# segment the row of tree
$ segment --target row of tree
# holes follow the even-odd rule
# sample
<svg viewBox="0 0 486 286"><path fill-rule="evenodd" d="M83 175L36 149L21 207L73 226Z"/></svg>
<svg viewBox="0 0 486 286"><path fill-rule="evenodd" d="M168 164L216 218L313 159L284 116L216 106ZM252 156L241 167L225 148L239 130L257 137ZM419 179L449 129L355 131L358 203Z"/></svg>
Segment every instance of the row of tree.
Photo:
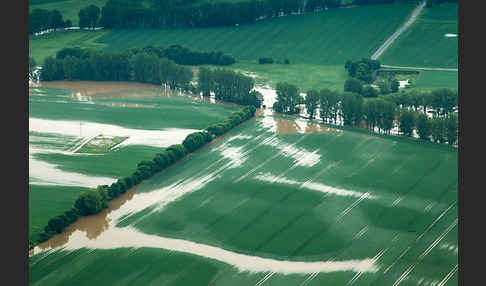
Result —
<svg viewBox="0 0 486 286"><path fill-rule="evenodd" d="M189 90L189 85L193 77L193 74L191 69L164 58L160 58L154 54L140 53L132 55L126 52L116 52L90 51L86 58L69 55L62 58L47 57L44 62L41 79L45 81L60 80L84 80L107 81L135 81L160 85L165 83L171 88L180 88L184 90Z"/></svg>
<svg viewBox="0 0 486 286"><path fill-rule="evenodd" d="M32 10L29 14L29 34L34 34L42 31L54 29L65 28L73 26L70 20L64 21L62 15L59 10L55 9L53 10L41 9L37 8Z"/></svg>
<svg viewBox="0 0 486 286"><path fill-rule="evenodd" d="M436 117L443 117L448 115L458 109L458 95L457 91L445 88L440 88L429 91L412 90L408 91L404 91L384 96L384 98L395 103L396 105L412 109L415 111L419 110L423 110L423 113L427 113L428 108L431 108Z"/></svg>
<svg viewBox="0 0 486 286"><path fill-rule="evenodd" d="M429 92L412 91L408 93L399 93L399 97L374 98L366 99L354 92L347 92L341 93L327 89L307 91L305 99L301 96L297 87L287 83L277 83L277 100L273 107L274 111L289 114L296 114L300 112L299 105L304 104L311 119L315 118L317 111L324 122L336 124L340 121L343 125L359 127L365 127L373 131L377 129L381 133L389 134L393 128L398 127L399 132L406 136L412 136L415 129L421 138L427 141L431 139L435 142L455 144L457 140L457 116L446 99L455 92L447 89L439 89ZM429 98L435 111L433 118L429 119L425 113L420 112L419 106L406 105L402 98L412 94L418 98Z"/></svg>
<svg viewBox="0 0 486 286"><path fill-rule="evenodd" d="M231 26L255 21L259 19L288 15L295 13L312 12L341 6L343 1L339 0L267 0L225 1L174 0L153 0L146 3L140 0L108 0L101 12L101 25L107 28L145 28L168 27L183 27ZM358 4L363 4L401 2L417 2L417 0L395 0L375 1L358 1Z"/></svg>
<svg viewBox="0 0 486 286"><path fill-rule="evenodd" d="M215 99L230 102L232 102L243 105L249 105L259 108L261 104L263 97L258 91L254 90L254 80L250 77L234 71L223 69L216 69L212 70L202 66L199 71L198 80L198 91L202 92L202 96L209 96L214 92Z"/></svg>
<svg viewBox="0 0 486 286"><path fill-rule="evenodd" d="M40 235L39 243L47 240L54 235L63 231L67 226L76 221L79 217L97 214L107 207L109 201L124 193L131 188L173 164L177 161L181 159L187 154L193 152L229 130L254 116L256 108L252 106L246 106L240 110L232 113L229 117L221 122L210 126L202 131L189 134L184 140L182 144L178 144L172 145L166 148L160 153L156 154L152 160L145 160L138 163L135 171L130 175L119 179L110 185L102 185L84 192L77 198L72 208L64 213L49 220L43 231ZM219 128L223 126L226 128Z"/></svg>

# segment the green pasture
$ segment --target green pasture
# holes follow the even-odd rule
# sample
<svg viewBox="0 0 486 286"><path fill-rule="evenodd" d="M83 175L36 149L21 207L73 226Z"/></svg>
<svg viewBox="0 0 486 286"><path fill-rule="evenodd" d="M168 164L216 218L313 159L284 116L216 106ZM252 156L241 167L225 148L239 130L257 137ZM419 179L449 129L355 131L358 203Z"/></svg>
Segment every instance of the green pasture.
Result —
<svg viewBox="0 0 486 286"><path fill-rule="evenodd" d="M445 37L445 34L458 34L457 12L458 8L457 3L448 3L435 6L431 8L425 8L415 23L410 26L384 53L380 58L383 64L402 66L429 67L458 68L458 37Z"/></svg>
<svg viewBox="0 0 486 286"><path fill-rule="evenodd" d="M164 46L179 44L196 50L207 51L220 50L241 60L257 62L260 57L271 57L275 60L282 62L287 59L293 64L312 64L343 65L347 59L359 59L363 57L369 57L405 20L415 6L407 4L394 4L392 5L373 5L344 9L338 8L315 14L296 15L267 19L253 23L230 27L193 28L169 29L144 29L114 30L99 38L96 42L106 44L106 50L124 50L130 48L151 45L160 45Z"/></svg>
<svg viewBox="0 0 486 286"><path fill-rule="evenodd" d="M239 253L282 260L314 261L359 259L370 258L382 253L376 263L380 270L375 273L364 273L356 278L355 285L392 285L409 267L413 267L403 285L416 285L417 281L441 281L457 262L457 254L443 248L445 243L457 246L457 225L453 224L457 217L457 150L449 146L390 136L376 136L367 132L354 132L352 128L345 128L342 132L334 131L304 134L276 134L272 131L273 119L261 117L238 126L216 142L205 147L137 187L134 201L139 193L184 192L182 196L156 211L150 207L125 218L116 227L130 226L144 233L187 240L218 247ZM269 273L239 272L229 265L188 254L148 248L130 249L123 248L114 250L84 250L54 253L45 258L40 254L30 258L30 282L83 285L86 271L96 274L96 281L103 282L116 281L117 285L187 285L186 279L195 285L243 285L255 285ZM307 285L345 285L358 274L350 271L318 273ZM276 273L265 281L265 285L298 285L308 279L310 275L285 275ZM132 267L123 271L124 275L117 275L120 266L101 267L114 256ZM272 176L281 180L272 182ZM363 197L368 192L372 198ZM341 194L343 190L354 192Z"/></svg>
<svg viewBox="0 0 486 286"><path fill-rule="evenodd" d="M44 59L49 56L55 57L56 52L64 48L68 48L77 47L95 49L103 49L106 45L94 41L98 38L109 31L102 30L90 31L86 30L71 30L67 31L63 31L52 33L36 36L29 36L29 57L34 58L38 65L43 65Z"/></svg>
<svg viewBox="0 0 486 286"><path fill-rule="evenodd" d="M83 187L60 186L48 185L41 185L29 184L29 241L34 241L39 238L38 236L46 225L49 219L57 215L60 215L73 206L74 202L78 195L88 189Z"/></svg>
<svg viewBox="0 0 486 286"><path fill-rule="evenodd" d="M348 76L344 68L344 65L324 65L302 64L293 64L289 65L281 64L265 64L263 65L246 61L244 62L239 62L228 67L234 70L239 71L255 73L257 77L254 80L257 85L268 85L275 89L278 82L286 82L295 85L303 92L313 89L319 90L325 88L336 90L343 91L344 83Z"/></svg>
<svg viewBox="0 0 486 286"><path fill-rule="evenodd" d="M458 72L444 71L420 71L420 74L416 82L417 89L425 89L429 90L439 88L443 88L458 89L459 76Z"/></svg>

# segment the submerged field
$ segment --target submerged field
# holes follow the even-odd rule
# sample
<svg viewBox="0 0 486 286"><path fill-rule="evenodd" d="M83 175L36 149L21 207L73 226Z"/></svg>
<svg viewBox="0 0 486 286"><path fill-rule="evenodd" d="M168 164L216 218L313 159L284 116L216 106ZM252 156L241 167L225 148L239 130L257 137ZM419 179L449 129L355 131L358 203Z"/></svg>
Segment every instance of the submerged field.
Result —
<svg viewBox="0 0 486 286"><path fill-rule="evenodd" d="M182 142L186 135L223 119L236 108L229 106L211 104L203 101L176 95L164 96L155 86L129 83L55 82L43 86L30 88L29 109L29 239L34 240L50 218L71 208L80 192L101 184L108 184L123 176L131 174L140 160L149 160L164 147ZM106 143L102 137L113 138L113 142Z"/></svg>
<svg viewBox="0 0 486 286"><path fill-rule="evenodd" d="M383 63L390 65L404 66L427 67L458 68L458 39L457 35L458 31L458 8L457 3L438 4L431 8L424 8L422 13L414 24L400 36L380 58Z"/></svg>
<svg viewBox="0 0 486 286"><path fill-rule="evenodd" d="M30 258L30 284L83 285L89 275L91 283L96 282L121 285L323 285L397 285L454 285L457 281L457 150L448 146L417 142L408 139L378 136L349 129L334 129L303 121L266 115L250 121L232 130L221 139L200 150L142 184L112 204L110 209L96 216L87 217L68 228L67 232L35 250L51 245L64 248L38 253Z"/></svg>

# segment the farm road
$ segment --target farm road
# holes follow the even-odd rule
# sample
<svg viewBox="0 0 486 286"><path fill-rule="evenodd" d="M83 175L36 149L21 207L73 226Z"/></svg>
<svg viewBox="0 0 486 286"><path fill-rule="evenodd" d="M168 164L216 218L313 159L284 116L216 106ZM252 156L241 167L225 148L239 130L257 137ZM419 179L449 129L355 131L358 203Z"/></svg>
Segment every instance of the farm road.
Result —
<svg viewBox="0 0 486 286"><path fill-rule="evenodd" d="M375 60L380 57L385 50L389 47L398 36L402 33L413 23L414 23L417 17L425 6L427 2L423 1L418 7L414 9L411 16L407 22L402 26L384 42L382 46L380 46L376 52L371 56L371 59Z"/></svg>
<svg viewBox="0 0 486 286"><path fill-rule="evenodd" d="M430 71L451 71L456 72L459 70L456 68L436 68L418 67L413 67L397 66L385 65L381 65L381 67L388 68L407 69L423 70Z"/></svg>

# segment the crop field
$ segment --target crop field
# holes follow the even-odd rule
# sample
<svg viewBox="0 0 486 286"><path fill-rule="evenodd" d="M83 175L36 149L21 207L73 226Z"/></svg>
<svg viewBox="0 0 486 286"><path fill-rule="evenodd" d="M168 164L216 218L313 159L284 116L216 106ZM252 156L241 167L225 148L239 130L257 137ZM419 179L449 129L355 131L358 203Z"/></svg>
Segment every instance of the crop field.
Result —
<svg viewBox="0 0 486 286"><path fill-rule="evenodd" d="M122 285L395 285L454 285L457 281L457 148L390 136L382 136L354 131L350 128L333 128L294 118L264 115L238 126L218 140L196 152L127 193L121 202L113 202L109 209L98 215L84 218L68 228L67 232L36 249L59 247L35 254L30 258L29 278L32 285L87 285L84 281Z"/></svg>
<svg viewBox="0 0 486 286"><path fill-rule="evenodd" d="M422 13L414 24L400 36L380 58L384 64L402 66L429 67L458 68L458 37L447 37L448 34L458 34L458 25L457 14L458 8L457 3L447 3L424 9Z"/></svg>
<svg viewBox="0 0 486 286"><path fill-rule="evenodd" d="M311 64L343 65L347 59L359 59L370 56L405 20L415 6L406 4L395 4L391 5L372 5L360 7L343 9L330 9L325 12L314 14L296 15L267 19L253 23L232 27L202 28L174 29L146 29L114 30L99 38L96 42L106 44L106 50L122 50L134 47L142 47L148 45L159 45L166 46L174 44L179 44L196 50L207 51L220 50L237 58L237 59L257 62L259 57L271 57L278 61L289 59L290 63Z"/></svg>
<svg viewBox="0 0 486 286"><path fill-rule="evenodd" d="M178 29L147 29L84 31L69 31L43 35L29 38L29 55L41 64L46 56L54 56L57 51L65 47L78 47L112 50L121 50L149 45L166 45L179 44L195 50L206 51L215 51L219 50L236 58L238 63L228 68L259 73L262 81L273 86L280 80L298 84L301 89L317 89L326 88L342 90L345 79L344 62L348 59L359 59L370 56L407 18L414 6L406 4L394 4L392 5L372 5L360 7L331 9L317 14L312 13L268 19L249 24L232 27ZM259 57L271 57L279 64L265 65L258 65ZM281 64L285 59L289 59L290 65Z"/></svg>
<svg viewBox="0 0 486 286"><path fill-rule="evenodd" d="M51 87L30 87L29 109L29 238L34 240L50 218L71 208L76 197L83 191L101 184L109 184L119 178L130 174L135 170L136 164L142 160L150 159L164 147L182 142L186 135L221 120L236 109L230 106L210 103L177 95L165 96L155 86L125 83L59 82L50 83Z"/></svg>
<svg viewBox="0 0 486 286"><path fill-rule="evenodd" d="M458 76L459 76L458 72L442 71L421 71L419 76L416 82L417 89L429 89L443 88L458 89L458 83L459 79Z"/></svg>

